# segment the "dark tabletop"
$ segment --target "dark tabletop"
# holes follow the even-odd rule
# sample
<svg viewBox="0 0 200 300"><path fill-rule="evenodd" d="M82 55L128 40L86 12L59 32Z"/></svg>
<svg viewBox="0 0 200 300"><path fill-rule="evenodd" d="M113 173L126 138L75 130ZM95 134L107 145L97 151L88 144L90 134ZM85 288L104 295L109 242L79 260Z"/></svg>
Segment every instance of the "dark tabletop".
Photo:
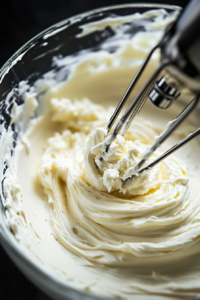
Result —
<svg viewBox="0 0 200 300"><path fill-rule="evenodd" d="M135 1L111 0L52 0L1 0L0 33L1 42L0 45L0 68L12 54L27 41L40 32L48 27L61 20L82 12L96 8L110 5L128 3L132 3ZM50 299L34 286L14 265L0 245L0 300L46 300ZM189 1L185 0L168 0L162 1L150 0L152 1L145 0L143 1L137 0L134 2L143 2L164 3L184 6Z"/></svg>

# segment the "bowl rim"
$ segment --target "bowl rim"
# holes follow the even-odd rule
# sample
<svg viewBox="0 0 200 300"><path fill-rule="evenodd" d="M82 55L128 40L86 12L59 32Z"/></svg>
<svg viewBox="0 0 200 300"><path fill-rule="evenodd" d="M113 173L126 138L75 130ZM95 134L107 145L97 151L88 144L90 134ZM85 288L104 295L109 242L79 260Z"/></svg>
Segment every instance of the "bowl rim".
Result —
<svg viewBox="0 0 200 300"><path fill-rule="evenodd" d="M71 291L78 295L84 299L102 300L103 298L91 293L74 287L65 282L60 278L58 279L55 274L49 272L43 267L38 264L35 264L33 259L26 253L20 251L22 249L16 239L11 241L6 239L0 230L0 243L10 258L27 277L38 287L37 280L34 280L35 276L39 275L40 278L42 274L43 279L48 280L42 285L47 290L43 289L46 294L50 296L50 289L52 293L55 289L55 285L59 290L62 290L66 296L66 292ZM88 15L107 11L113 9L121 9L130 7L133 8L145 8L150 10L157 9L166 9L180 12L182 9L182 7L176 5L153 3L137 2L135 3L131 3L115 5L106 6L94 9L89 10L85 12L78 14L63 20L52 25L46 29L42 31L29 40L18 49L3 65L0 69L0 84L2 84L3 80L6 75L10 70L16 64L20 57L30 50L35 44L34 43L38 39L45 36L45 34L52 33L55 29L55 35L59 32L70 26L72 21L77 22L81 16L82 18ZM22 265L27 267L26 270L31 270L34 276L27 275L27 274L22 267ZM49 286L48 283L49 281L53 281L54 285ZM11 232L9 233L13 236Z"/></svg>
<svg viewBox="0 0 200 300"><path fill-rule="evenodd" d="M0 69L0 84L1 84L5 76L10 70L12 67L17 61L18 56L22 55L22 56L34 45L30 45L39 38L45 35L48 31L52 30L60 29L59 31L63 30L67 27L66 23L77 20L81 17L88 16L88 15L100 12L104 12L107 10L114 9L118 9L126 7L139 7L153 9L170 9L176 11L181 11L182 9L183 8L177 5L163 4L155 3L137 2L135 3L131 3L116 5L107 6L94 9L78 14L63 20L52 25L39 33L25 43L17 50L14 53L2 66Z"/></svg>

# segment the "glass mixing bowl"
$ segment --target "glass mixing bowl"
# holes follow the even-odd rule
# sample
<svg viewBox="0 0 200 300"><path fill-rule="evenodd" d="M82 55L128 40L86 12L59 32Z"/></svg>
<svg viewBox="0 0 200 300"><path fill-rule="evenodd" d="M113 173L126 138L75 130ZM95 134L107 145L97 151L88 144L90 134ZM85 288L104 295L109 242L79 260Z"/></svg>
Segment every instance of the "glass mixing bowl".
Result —
<svg viewBox="0 0 200 300"><path fill-rule="evenodd" d="M54 70L57 81L65 81L68 75L66 66L60 66L54 64L54 58L59 56L66 57L73 54L74 56L81 51L86 49L92 52L97 51L102 43L112 38L115 33L109 26L103 27L102 25L102 30L94 30L81 34L83 25L98 21L103 23L104 20L109 17L114 19L131 15L135 13L143 13L149 10L165 9L169 15L170 14L181 9L177 6L149 4L128 4L102 8L96 10L90 11L63 21L49 28L36 36L17 51L6 63L0 70L0 107L1 133L3 128L11 128L13 132L13 149L10 154L12 156L19 134L14 124L11 124L11 111L14 104L21 105L23 101L18 92L18 88L19 82L26 80L30 86L37 80L47 75L49 71ZM4 188L4 178L5 170L9 167L6 161L5 157L0 156L0 165L5 167L0 168L0 178L1 182L0 195L0 240L3 247L10 257L19 268L31 281L52 298L59 299L100 299L96 296L73 288L69 285L62 282L55 276L49 275L43 266L33 264L29 257L23 253L17 241L13 238L13 234L10 229L7 223L7 214L5 205ZM141 18L133 22L129 21L126 25L130 38L139 31L144 30L141 24ZM5 134L0 136L0 150L4 145ZM111 46L107 51L116 51ZM153 14L148 21L153 20Z"/></svg>

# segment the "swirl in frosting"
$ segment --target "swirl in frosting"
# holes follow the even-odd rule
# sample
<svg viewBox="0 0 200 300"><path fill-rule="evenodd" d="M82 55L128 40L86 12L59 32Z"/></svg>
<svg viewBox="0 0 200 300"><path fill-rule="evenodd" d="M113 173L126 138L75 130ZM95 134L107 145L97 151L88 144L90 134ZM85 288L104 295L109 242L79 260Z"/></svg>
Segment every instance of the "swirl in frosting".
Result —
<svg viewBox="0 0 200 300"><path fill-rule="evenodd" d="M175 261L198 252L197 242L199 231L195 221L199 214L197 203L190 198L190 182L188 172L185 163L173 155L164 160L150 171L137 177L133 177L127 185L123 185L123 176L128 169L134 166L148 146L151 145L157 133L143 121L138 118L128 133L128 139L119 135L105 156L102 163L99 158L102 154L102 147L107 131L101 127L94 129L95 125L106 121L108 114L104 108L93 104L89 100L85 100L79 104L85 106L85 110L74 109L77 115L71 114L66 121L71 124L71 130L65 130L49 139L47 148L42 158L42 164L40 170L40 177L51 205L53 225L57 240L66 248L76 254L96 263L117 267L142 267ZM53 112L53 118L65 122L66 110L64 103L68 101L71 108L78 104L69 100L59 100L55 98L52 102ZM91 116L91 112L96 112L98 107L98 114ZM75 121L77 118L81 124L80 128ZM153 156L159 155L159 150ZM87 111L87 105L91 109ZM73 128L73 122L77 125Z"/></svg>

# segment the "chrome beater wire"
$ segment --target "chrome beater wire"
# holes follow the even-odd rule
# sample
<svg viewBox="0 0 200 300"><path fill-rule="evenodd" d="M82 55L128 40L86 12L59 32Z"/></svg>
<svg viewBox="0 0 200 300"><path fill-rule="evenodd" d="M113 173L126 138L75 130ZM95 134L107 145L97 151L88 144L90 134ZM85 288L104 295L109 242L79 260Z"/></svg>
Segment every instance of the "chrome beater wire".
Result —
<svg viewBox="0 0 200 300"><path fill-rule="evenodd" d="M149 91L151 90L154 85L155 81L155 79L149 86L147 90L145 92L143 96L142 97L140 106L139 103L129 118L125 123L120 133L123 137L124 136L128 130L134 118L135 117L139 114L145 103L147 99Z"/></svg>
<svg viewBox="0 0 200 300"><path fill-rule="evenodd" d="M143 168L138 171L138 175L140 175L144 172L151 169L152 168L156 165L161 161L176 151L184 145L190 141L198 135L200 134L200 128L197 129L197 130L190 134L184 139L179 142L164 153L147 166Z"/></svg>
<svg viewBox="0 0 200 300"><path fill-rule="evenodd" d="M114 129L110 136L107 136L106 141L105 139L106 148L105 152L107 152L110 146L120 132L123 126L125 125L125 129L122 131L124 135L131 124L131 123L134 118L140 110L144 104L147 98L146 96L152 84L156 79L160 73L165 67L169 65L173 65L172 61L164 60L162 62L155 71L136 97L130 105ZM109 123L107 127L108 132L109 132L116 119L118 115L125 103L126 102L128 93L130 93L130 87L129 85L128 91L120 102L112 117L111 118ZM159 45L155 46L152 50L136 75L136 79L132 80L131 87L133 88L136 82L139 78L146 65L152 54L159 46ZM103 161L103 158L104 152L99 160Z"/></svg>
<svg viewBox="0 0 200 300"><path fill-rule="evenodd" d="M160 44L157 44L157 45L153 47L146 58L136 74L133 79L125 93L118 105L110 119L110 120L107 126L107 133L108 135L113 125L122 109L126 102L131 92L138 81L142 73L150 59L155 50L160 47Z"/></svg>
<svg viewBox="0 0 200 300"><path fill-rule="evenodd" d="M141 175L144 171L146 171L150 169L157 164L162 160L177 150L181 147L199 134L200 134L200 128L198 129L194 132L190 134L184 139L172 147L159 157L151 163L145 167L141 169L142 166L155 150L166 140L169 136L182 122L187 116L191 113L198 103L199 99L199 95L197 95L180 114L172 121L171 120L171 125L164 130L159 137L152 147L145 153L143 154L143 158L132 168L131 168L133 173L137 173L137 175ZM123 184L124 184L130 179L134 176L132 174L132 176L125 178L124 177ZM132 171L129 168L130 172Z"/></svg>

